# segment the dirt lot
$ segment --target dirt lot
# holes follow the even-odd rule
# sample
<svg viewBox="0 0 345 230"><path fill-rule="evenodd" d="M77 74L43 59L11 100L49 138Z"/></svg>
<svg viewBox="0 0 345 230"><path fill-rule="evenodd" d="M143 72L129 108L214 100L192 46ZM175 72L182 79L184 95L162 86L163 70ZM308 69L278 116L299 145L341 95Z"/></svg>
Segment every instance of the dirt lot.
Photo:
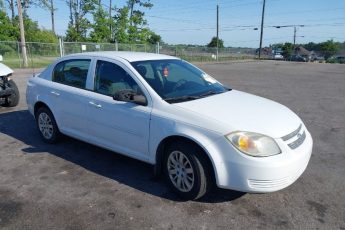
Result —
<svg viewBox="0 0 345 230"><path fill-rule="evenodd" d="M0 229L174 229L246 229L250 228L269 229L275 228L315 229L345 229L345 65L330 64L292 63L268 61L264 62L250 62L211 64L199 64L200 67L221 81L236 89L249 92L272 99L288 106L302 118L314 138L314 148L312 158L306 171L296 183L281 191L268 194L248 194L218 189L203 200L183 202L168 189L163 181L153 179L151 166L69 138L56 145L47 145L42 142L36 129L33 117L27 112L25 101L25 86L27 78L31 71L16 70L14 77L20 88L21 94L21 101L19 106L13 109L0 108Z"/></svg>

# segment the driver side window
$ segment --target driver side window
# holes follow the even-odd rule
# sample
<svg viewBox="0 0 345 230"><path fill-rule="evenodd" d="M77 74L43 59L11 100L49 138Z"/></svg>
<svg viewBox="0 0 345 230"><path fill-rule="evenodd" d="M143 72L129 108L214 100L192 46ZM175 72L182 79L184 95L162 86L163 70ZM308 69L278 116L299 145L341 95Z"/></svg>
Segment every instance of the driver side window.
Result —
<svg viewBox="0 0 345 230"><path fill-rule="evenodd" d="M129 74L121 67L113 63L105 61L98 60L96 65L95 80L95 84L94 91L104 95L113 96L117 91L126 89L131 90L138 92L139 88L137 84Z"/></svg>

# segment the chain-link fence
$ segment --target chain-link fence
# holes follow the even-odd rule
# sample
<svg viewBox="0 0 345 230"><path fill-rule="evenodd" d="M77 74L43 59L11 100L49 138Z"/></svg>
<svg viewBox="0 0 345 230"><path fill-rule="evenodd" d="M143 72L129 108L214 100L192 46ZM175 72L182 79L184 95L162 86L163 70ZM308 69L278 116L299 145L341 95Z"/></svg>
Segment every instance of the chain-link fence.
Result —
<svg viewBox="0 0 345 230"><path fill-rule="evenodd" d="M46 43L30 42L26 43L28 63L29 67L44 67L48 65L58 57L75 53L101 51L130 51L137 52L160 53L178 57L192 62L221 61L239 59L250 59L255 58L255 49L233 48L222 48L218 50L218 56L216 48L198 46L194 47L190 46L177 46L161 44L133 44L111 43L92 43L70 42L64 42L60 41L59 43ZM0 53L3 57L3 62L13 68L19 68L23 67L23 57L21 52L20 43L15 41L0 41Z"/></svg>

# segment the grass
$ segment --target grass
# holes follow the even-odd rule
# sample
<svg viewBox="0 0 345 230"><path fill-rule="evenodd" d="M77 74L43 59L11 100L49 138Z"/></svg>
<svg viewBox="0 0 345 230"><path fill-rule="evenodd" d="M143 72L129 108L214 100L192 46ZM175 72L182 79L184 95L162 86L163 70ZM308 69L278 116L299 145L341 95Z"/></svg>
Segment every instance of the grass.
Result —
<svg viewBox="0 0 345 230"><path fill-rule="evenodd" d="M46 67L58 58L59 57L29 57L28 60L28 67L26 68L41 68ZM3 63L11 68L23 68L22 61L22 59L18 58L4 58L4 59Z"/></svg>

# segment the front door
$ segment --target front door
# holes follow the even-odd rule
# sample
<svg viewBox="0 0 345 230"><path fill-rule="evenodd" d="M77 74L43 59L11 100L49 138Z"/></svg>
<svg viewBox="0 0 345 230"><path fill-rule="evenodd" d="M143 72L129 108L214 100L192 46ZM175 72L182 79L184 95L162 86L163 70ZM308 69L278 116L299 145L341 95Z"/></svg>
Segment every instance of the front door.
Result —
<svg viewBox="0 0 345 230"><path fill-rule="evenodd" d="M128 102L115 101L112 97L118 90L126 89L130 89L138 92L142 92L140 87L124 66L120 67L121 63L110 61L98 60L96 64L94 83L94 91L89 93L87 112L88 116L88 128L90 137L95 144L112 150L124 154L143 160L148 160L148 154L149 128L151 109L151 105L143 106Z"/></svg>

